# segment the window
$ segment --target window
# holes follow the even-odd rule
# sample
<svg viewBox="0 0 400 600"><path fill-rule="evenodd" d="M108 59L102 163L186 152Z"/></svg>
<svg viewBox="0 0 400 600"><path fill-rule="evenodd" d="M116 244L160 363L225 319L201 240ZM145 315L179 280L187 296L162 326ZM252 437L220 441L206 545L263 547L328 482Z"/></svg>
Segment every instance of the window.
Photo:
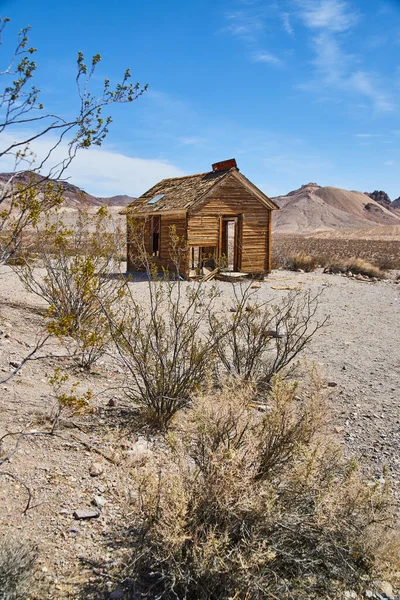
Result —
<svg viewBox="0 0 400 600"><path fill-rule="evenodd" d="M152 205L155 204L166 195L164 194L159 194L155 196L147 202L148 205Z"/></svg>

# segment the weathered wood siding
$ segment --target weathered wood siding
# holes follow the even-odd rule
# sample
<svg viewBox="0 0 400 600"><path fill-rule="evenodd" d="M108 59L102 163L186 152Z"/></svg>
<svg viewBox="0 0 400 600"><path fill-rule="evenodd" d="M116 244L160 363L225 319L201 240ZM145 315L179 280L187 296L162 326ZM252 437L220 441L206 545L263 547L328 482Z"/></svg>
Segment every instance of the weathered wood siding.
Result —
<svg viewBox="0 0 400 600"><path fill-rule="evenodd" d="M152 256L153 244L151 222L151 218L139 218L128 215L127 220L127 270L131 272L144 269L143 261L139 257L138 241L142 240L142 246L150 259L160 269L176 270L174 259L174 254L173 243L171 237L171 227L175 227L175 232L179 239L178 246L180 250L178 253L180 264L180 272L186 276L188 267L188 252L183 249L186 244L186 218L179 218L172 216L165 215L161 216L161 223L159 243L159 257Z"/></svg>
<svg viewBox="0 0 400 600"><path fill-rule="evenodd" d="M188 241L191 246L206 247L214 247L218 245L219 237L219 217L215 215L204 214L202 210L202 212L188 219Z"/></svg>
<svg viewBox="0 0 400 600"><path fill-rule="evenodd" d="M198 205L189 217L188 224L188 245L202 246L219 245L219 217L237 216L242 215L241 238L239 242L241 253L241 270L252 272L270 271L270 252L269 227L271 212L257 197L240 182L232 177L223 182L210 194L202 205Z"/></svg>

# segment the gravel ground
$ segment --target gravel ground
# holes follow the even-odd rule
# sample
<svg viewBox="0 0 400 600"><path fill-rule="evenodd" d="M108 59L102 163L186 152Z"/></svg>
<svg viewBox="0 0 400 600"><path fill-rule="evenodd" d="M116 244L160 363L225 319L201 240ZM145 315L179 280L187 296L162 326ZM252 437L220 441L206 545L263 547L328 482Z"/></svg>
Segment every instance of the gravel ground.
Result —
<svg viewBox="0 0 400 600"><path fill-rule="evenodd" d="M26 438L6 468L29 485L33 493L32 509L22 516L27 491L4 476L0 480L0 535L22 534L40 544L40 573L46 593L31 597L48 599L79 598L78 590L91 579L112 590L114 585L113 577L102 580L99 569L94 576L93 566L103 560L116 567L120 559L117 540L110 535L129 511L129 472L137 450L137 435L125 430L126 408L122 397L117 398L116 407L109 407L108 402L123 381L123 372L107 360L91 375L77 374L71 376L71 381L80 381L80 391L91 389L96 393L91 414L65 422L57 438ZM330 324L318 333L308 351L308 357L319 365L326 382L331 384L332 429L343 441L346 452L360 458L373 477L382 478L386 465L396 493L400 496L400 318L400 286L392 280L373 283L318 272L310 274L274 271L255 293L259 300L283 298L292 287L316 292L323 290L318 311L319 320L330 315ZM11 372L10 361L18 361L29 352L43 324L44 304L25 291L12 270L3 268L0 274L0 379ZM0 385L0 434L22 430L43 429L52 401L46 374L52 374L56 361L48 359L27 364L15 378ZM72 513L77 509L92 509L95 495L102 497L107 501L98 519L75 521ZM221 302L227 311L233 302L231 284L218 282L222 293ZM146 303L147 283L139 279L131 284L137 297ZM90 469L94 462L101 462L102 474L90 476ZM47 350L59 353L62 349L55 343ZM8 439L2 450L10 449L12 440Z"/></svg>

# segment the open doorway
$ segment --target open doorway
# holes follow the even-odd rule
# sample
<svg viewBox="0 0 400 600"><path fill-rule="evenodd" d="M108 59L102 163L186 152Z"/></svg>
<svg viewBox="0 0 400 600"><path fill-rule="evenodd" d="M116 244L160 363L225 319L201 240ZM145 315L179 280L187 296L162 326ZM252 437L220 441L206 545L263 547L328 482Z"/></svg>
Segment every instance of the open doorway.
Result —
<svg viewBox="0 0 400 600"><path fill-rule="evenodd" d="M214 269L216 265L216 247L190 247L190 269L197 272L195 273L199 275L203 267L207 267L209 269Z"/></svg>
<svg viewBox="0 0 400 600"><path fill-rule="evenodd" d="M240 247L239 249L240 241L240 216L237 217L222 217L220 221L220 257L224 264L225 268L229 271L240 271Z"/></svg>

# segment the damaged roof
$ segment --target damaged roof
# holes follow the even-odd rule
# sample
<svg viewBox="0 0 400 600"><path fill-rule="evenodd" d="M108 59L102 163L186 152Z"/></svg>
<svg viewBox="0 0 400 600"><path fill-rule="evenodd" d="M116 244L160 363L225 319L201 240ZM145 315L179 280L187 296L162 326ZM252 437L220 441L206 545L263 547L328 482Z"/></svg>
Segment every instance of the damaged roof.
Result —
<svg viewBox="0 0 400 600"><path fill-rule="evenodd" d="M280 208L266 196L239 172L236 166L223 170L214 170L209 172L174 178L164 179L158 183L129 205L122 213L135 213L143 215L160 214L171 212L185 212L189 209L201 199L206 196L211 189L229 175L234 174L238 175L243 182L245 182L252 187L254 192L261 196L260 199L272 209Z"/></svg>

